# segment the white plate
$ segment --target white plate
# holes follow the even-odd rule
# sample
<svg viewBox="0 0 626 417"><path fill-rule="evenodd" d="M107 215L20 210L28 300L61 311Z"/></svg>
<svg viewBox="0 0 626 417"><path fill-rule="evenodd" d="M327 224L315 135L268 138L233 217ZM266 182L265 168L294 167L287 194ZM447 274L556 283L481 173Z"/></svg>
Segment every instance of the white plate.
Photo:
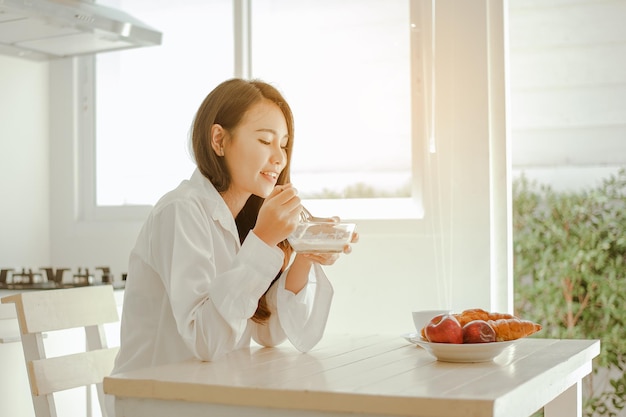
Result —
<svg viewBox="0 0 626 417"><path fill-rule="evenodd" d="M438 360L446 362L486 362L492 360L503 352L507 348L514 344L516 340L502 342L498 342L467 344L433 343L427 342L417 333L409 333L402 335L406 340L423 348L430 354Z"/></svg>

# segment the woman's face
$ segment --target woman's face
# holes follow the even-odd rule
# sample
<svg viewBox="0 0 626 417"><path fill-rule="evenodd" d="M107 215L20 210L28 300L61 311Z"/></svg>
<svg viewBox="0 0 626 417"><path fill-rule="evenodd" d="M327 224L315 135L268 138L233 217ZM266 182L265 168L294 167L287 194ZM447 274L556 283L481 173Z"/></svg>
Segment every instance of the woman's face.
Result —
<svg viewBox="0 0 626 417"><path fill-rule="evenodd" d="M226 193L232 198L240 198L244 201L252 194L264 198L268 196L275 186L279 175L287 163L287 156L286 147L288 143L288 133L286 121L279 107L269 100L263 100L249 108L239 124L234 130L229 140L225 142L224 155L231 177L231 184Z"/></svg>

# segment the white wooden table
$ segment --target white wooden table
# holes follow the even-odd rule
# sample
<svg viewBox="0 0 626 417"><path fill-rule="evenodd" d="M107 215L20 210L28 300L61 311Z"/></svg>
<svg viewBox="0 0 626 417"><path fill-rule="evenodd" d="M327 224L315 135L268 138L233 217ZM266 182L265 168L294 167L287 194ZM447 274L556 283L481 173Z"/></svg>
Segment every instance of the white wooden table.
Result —
<svg viewBox="0 0 626 417"><path fill-rule="evenodd" d="M215 362L191 361L145 369L104 378L104 391L115 396L117 417L226 416L253 416L258 417L307 416L344 417L357 415L373 417L387 416L460 417L527 417L544 406L545 417L565 416L577 417L581 416L581 379L591 371L593 358L600 353L600 342L596 340L558 340L525 338L509 348L491 362L462 364L438 362L422 349L407 342L397 335L334 336L327 335L313 351L303 355L288 345L272 348L253 347L236 351Z"/></svg>

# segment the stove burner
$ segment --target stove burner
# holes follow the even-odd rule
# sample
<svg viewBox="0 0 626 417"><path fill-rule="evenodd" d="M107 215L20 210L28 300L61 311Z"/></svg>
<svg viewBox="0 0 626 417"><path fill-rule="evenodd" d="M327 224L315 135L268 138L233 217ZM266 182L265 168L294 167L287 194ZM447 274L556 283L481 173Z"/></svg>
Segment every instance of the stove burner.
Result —
<svg viewBox="0 0 626 417"><path fill-rule="evenodd" d="M84 268L84 273L82 272L82 268L78 268L78 273L74 274L73 277L73 283L76 284L88 285L92 283L93 283L93 275L91 275L88 268Z"/></svg>
<svg viewBox="0 0 626 417"><path fill-rule="evenodd" d="M113 277L110 272L110 268L108 267L98 267L95 269L98 269L102 271L101 279L103 283L112 283L113 281Z"/></svg>
<svg viewBox="0 0 626 417"><path fill-rule="evenodd" d="M123 280L120 282L114 282L114 277L111 273L109 267L103 266L94 269L102 272L99 274L99 279L95 279L94 273L88 268L79 267L76 273L72 274L70 279L64 279L66 273L72 270L69 268L63 268L43 267L38 269L28 268L20 268L21 271L12 268L0 269L0 289L15 290L35 290L52 289L69 288L93 285L114 285L115 288L123 288L125 283Z"/></svg>
<svg viewBox="0 0 626 417"><path fill-rule="evenodd" d="M28 273L24 267L20 273L12 273L13 283L30 284L34 284L43 282L43 277L41 272L35 272L34 273L32 269L28 269Z"/></svg>

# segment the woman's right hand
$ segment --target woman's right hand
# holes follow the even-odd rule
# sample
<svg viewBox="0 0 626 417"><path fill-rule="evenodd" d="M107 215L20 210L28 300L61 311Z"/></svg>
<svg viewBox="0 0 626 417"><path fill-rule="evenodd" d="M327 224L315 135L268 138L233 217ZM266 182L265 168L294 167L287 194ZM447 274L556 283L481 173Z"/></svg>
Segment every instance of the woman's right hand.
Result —
<svg viewBox="0 0 626 417"><path fill-rule="evenodd" d="M300 214L302 208L300 199L297 195L297 190L290 184L276 186L272 192L265 200L259 211L256 223L253 231L258 237L269 245L274 246L285 239L289 234L295 230L299 222Z"/></svg>

